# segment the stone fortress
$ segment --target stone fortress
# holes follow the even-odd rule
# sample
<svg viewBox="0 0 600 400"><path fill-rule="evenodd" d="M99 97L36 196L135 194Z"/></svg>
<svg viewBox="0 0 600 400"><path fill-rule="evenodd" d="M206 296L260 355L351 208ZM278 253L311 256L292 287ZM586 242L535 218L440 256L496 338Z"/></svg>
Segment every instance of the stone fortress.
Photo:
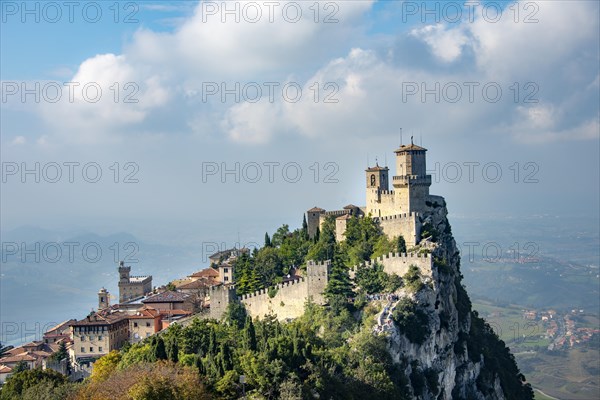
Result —
<svg viewBox="0 0 600 400"><path fill-rule="evenodd" d="M152 291L152 276L130 276L131 266L125 266L124 261L121 261L118 268L119 276L118 288L119 290L119 303L124 303L144 296ZM108 295L106 298L106 306L108 306Z"/></svg>
<svg viewBox="0 0 600 400"><path fill-rule="evenodd" d="M372 218L378 221L384 232L389 238L403 236L409 248L420 244L424 213L434 207L445 203L443 197L430 195L431 175L426 175L426 148L412 144L402 145L395 151L397 175L392 178L393 191L389 189L389 168L377 165L366 169L366 205L362 207L349 205L340 210L329 211L316 207L307 211L307 220L309 237L313 238L319 231L326 218L332 216L336 219L336 240L343 241L348 220L354 216L362 218ZM330 261L318 263L308 261L305 275L277 285L277 286L241 296L236 296L235 285L222 285L211 288L210 299L210 317L220 319L231 301L240 301L252 317L263 317L268 314L275 314L279 320L292 319L303 314L306 301L310 299L317 304L325 304L323 293L327 285L330 268ZM406 254L392 253L363 264L369 267L378 262L386 273L402 276L408 272L409 266L416 265L424 277L433 277L433 261L430 254L410 253ZM350 269L350 277L354 278L358 265Z"/></svg>

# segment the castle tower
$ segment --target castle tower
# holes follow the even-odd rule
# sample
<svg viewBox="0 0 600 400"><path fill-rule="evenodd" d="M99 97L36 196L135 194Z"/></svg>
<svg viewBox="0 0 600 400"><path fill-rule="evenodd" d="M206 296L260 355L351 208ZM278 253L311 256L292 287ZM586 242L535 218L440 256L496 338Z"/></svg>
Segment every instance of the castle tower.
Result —
<svg viewBox="0 0 600 400"><path fill-rule="evenodd" d="M118 270L119 272L119 283L129 283L130 279L130 275L131 267L129 266L126 267L124 264L124 261L120 261Z"/></svg>
<svg viewBox="0 0 600 400"><path fill-rule="evenodd" d="M396 155L396 163L397 175L393 176L394 196L394 202L399 211L404 213L417 212L422 212L425 208L425 201L429 194L429 188L431 184L431 175L426 175L426 153L427 149L413 144L411 139L411 145L403 145L395 151Z"/></svg>
<svg viewBox="0 0 600 400"><path fill-rule="evenodd" d="M98 310L101 310L109 307L110 305L109 296L109 292L103 287L99 290L98 295Z"/></svg>
<svg viewBox="0 0 600 400"><path fill-rule="evenodd" d="M389 190L389 167L381 167L376 163L375 167L366 168L366 202L367 214L370 213L375 217L381 216L381 210L376 205L380 203L382 194L386 194Z"/></svg>
<svg viewBox="0 0 600 400"><path fill-rule="evenodd" d="M315 262L311 260L307 262L306 276L307 282L308 297L312 297L312 301L318 304L325 304L326 300L323 294L328 283L328 280L331 269L331 261L329 260L322 262Z"/></svg>
<svg viewBox="0 0 600 400"><path fill-rule="evenodd" d="M307 211L307 215L308 235L310 239L314 238L320 225L320 215L326 212L325 210L317 207L314 207Z"/></svg>

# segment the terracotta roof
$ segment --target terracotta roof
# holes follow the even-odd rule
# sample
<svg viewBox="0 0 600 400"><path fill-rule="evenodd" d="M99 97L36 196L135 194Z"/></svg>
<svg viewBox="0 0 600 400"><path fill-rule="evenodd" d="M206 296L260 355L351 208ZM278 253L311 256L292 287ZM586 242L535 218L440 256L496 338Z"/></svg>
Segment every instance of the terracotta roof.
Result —
<svg viewBox="0 0 600 400"><path fill-rule="evenodd" d="M179 309L176 309L172 310L163 310L159 313L162 315L169 315L167 316L176 315L191 315L192 313L192 312L184 310Z"/></svg>
<svg viewBox="0 0 600 400"><path fill-rule="evenodd" d="M347 220L352 218L353 217L349 214L344 214L344 215L337 217L336 220Z"/></svg>
<svg viewBox="0 0 600 400"><path fill-rule="evenodd" d="M129 317L131 319L143 319L154 318L160 315L160 311L150 307L146 307L139 310L138 310L136 314Z"/></svg>
<svg viewBox="0 0 600 400"><path fill-rule="evenodd" d="M312 208L307 211L309 212L325 212L325 210L321 208L315 206L315 207Z"/></svg>
<svg viewBox="0 0 600 400"><path fill-rule="evenodd" d="M227 249L229 250L225 250L217 252L208 257L211 259L223 257L227 257L236 249Z"/></svg>
<svg viewBox="0 0 600 400"><path fill-rule="evenodd" d="M193 273L195 274L190 275L190 277L198 278L207 277L217 277L219 276L219 272L213 268L209 267L200 271Z"/></svg>
<svg viewBox="0 0 600 400"><path fill-rule="evenodd" d="M352 204L350 204L342 208L345 209L354 209L359 208L359 207Z"/></svg>
<svg viewBox="0 0 600 400"><path fill-rule="evenodd" d="M192 290L196 289L209 288L218 284L219 282L211 278L207 279L201 279L190 282L179 286L178 288L182 290Z"/></svg>
<svg viewBox="0 0 600 400"><path fill-rule="evenodd" d="M398 149L393 152L398 153L404 151L426 151L427 149L417 145L411 144L409 145L401 145L399 149Z"/></svg>
<svg viewBox="0 0 600 400"><path fill-rule="evenodd" d="M43 344L45 342L41 341L34 341L23 345L20 347L37 347Z"/></svg>
<svg viewBox="0 0 600 400"><path fill-rule="evenodd" d="M16 355L7 357L0 359L0 362L5 363L10 363L24 361L36 361L36 357L27 353L24 353Z"/></svg>
<svg viewBox="0 0 600 400"><path fill-rule="evenodd" d="M71 319L63 322L46 331L43 336L50 336L59 335L61 334L54 333L54 331L66 329L68 331L69 324L70 324L77 321L75 319Z"/></svg>
<svg viewBox="0 0 600 400"><path fill-rule="evenodd" d="M144 303L160 303L179 302L183 302L187 296L182 293L173 291L166 291L161 293L151 296L141 302Z"/></svg>
<svg viewBox="0 0 600 400"><path fill-rule="evenodd" d="M0 364L0 374L6 374L12 372L12 368L8 366Z"/></svg>
<svg viewBox="0 0 600 400"><path fill-rule="evenodd" d="M129 316L122 312L106 313L97 312L92 315L85 318L81 320L71 324L70 326L85 326L106 325L110 325L125 319Z"/></svg>

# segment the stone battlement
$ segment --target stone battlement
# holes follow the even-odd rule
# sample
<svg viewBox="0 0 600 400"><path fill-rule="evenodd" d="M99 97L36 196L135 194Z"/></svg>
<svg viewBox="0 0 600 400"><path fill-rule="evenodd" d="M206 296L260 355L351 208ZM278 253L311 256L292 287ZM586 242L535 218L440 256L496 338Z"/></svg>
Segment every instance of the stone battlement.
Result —
<svg viewBox="0 0 600 400"><path fill-rule="evenodd" d="M431 277L433 273L433 260L431 254L408 253L391 253L354 266L350 270L350 276L353 280L359 267L365 267L372 268L376 263L382 265L386 273L402 276L406 273L411 265L415 265L420 271L422 275Z"/></svg>
<svg viewBox="0 0 600 400"><path fill-rule="evenodd" d="M239 296L239 299L243 301L249 299L266 294L268 294L268 291L273 288L277 288L277 290L284 290L289 287L298 284L305 282L305 278L301 278L294 280L285 282L274 285L268 288L260 289L254 292L246 294Z"/></svg>
<svg viewBox="0 0 600 400"><path fill-rule="evenodd" d="M415 217L419 217L419 213L415 212L411 212L409 213L405 213L388 216L379 217L375 217L375 218L380 220L381 221L386 221L400 219Z"/></svg>
<svg viewBox="0 0 600 400"><path fill-rule="evenodd" d="M334 210L330 211L326 211L323 215L328 216L341 216L346 214L350 214L350 210Z"/></svg>

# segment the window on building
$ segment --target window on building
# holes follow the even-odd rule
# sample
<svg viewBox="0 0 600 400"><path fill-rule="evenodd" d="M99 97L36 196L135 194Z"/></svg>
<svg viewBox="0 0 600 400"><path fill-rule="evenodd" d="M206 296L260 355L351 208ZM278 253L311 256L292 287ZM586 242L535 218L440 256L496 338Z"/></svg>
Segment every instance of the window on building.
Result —
<svg viewBox="0 0 600 400"><path fill-rule="evenodd" d="M151 326L150 322L146 322L146 327L151 327Z"/></svg>
<svg viewBox="0 0 600 400"><path fill-rule="evenodd" d="M85 335L82 335L81 337L81 341L85 341Z"/></svg>
<svg viewBox="0 0 600 400"><path fill-rule="evenodd" d="M136 322L135 321L133 325L135 326L133 327L138 327L138 323Z"/></svg>
<svg viewBox="0 0 600 400"><path fill-rule="evenodd" d="M224 281L228 281L229 280L227 276L225 276L224 279Z"/></svg>
<svg viewBox="0 0 600 400"><path fill-rule="evenodd" d="M102 340L102 336L100 334L98 337L99 342L100 341Z"/></svg>
<svg viewBox="0 0 600 400"><path fill-rule="evenodd" d="M228 273L228 268L224 268L224 273Z"/></svg>
<svg viewBox="0 0 600 400"><path fill-rule="evenodd" d="M90 352L93 352L93 350L94 352L93 347L88 348L90 349Z"/></svg>
<svg viewBox="0 0 600 400"><path fill-rule="evenodd" d="M81 347L81 353L85 353L85 348L83 347Z"/></svg>
<svg viewBox="0 0 600 400"><path fill-rule="evenodd" d="M101 348L100 346L98 349L99 352L102 352L103 350L102 346Z"/></svg>

